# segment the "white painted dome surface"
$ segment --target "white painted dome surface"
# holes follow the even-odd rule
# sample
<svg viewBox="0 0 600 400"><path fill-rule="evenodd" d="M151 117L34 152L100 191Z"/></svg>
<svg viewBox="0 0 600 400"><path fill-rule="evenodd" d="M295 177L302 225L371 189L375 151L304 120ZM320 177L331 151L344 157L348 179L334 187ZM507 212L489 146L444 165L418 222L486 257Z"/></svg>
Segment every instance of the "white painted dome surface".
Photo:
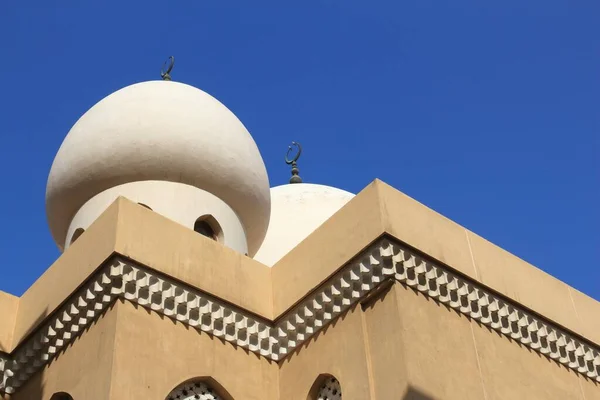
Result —
<svg viewBox="0 0 600 400"><path fill-rule="evenodd" d="M63 248L70 222L81 206L93 197L107 189L130 182L151 180L183 183L213 194L229 205L239 217L246 232L249 254L253 255L262 242L269 223L270 207L269 183L265 166L255 142L244 126L235 115L216 99L201 90L181 83L164 81L151 81L135 84L121 89L98 102L77 121L64 140L54 160L47 183L46 198L47 215L52 234L59 247Z"/></svg>
<svg viewBox="0 0 600 400"><path fill-rule="evenodd" d="M271 267L353 198L354 194L332 187L314 184L300 183L298 184L289 184L275 187L271 189L271 214L270 221L266 236L260 248L253 258Z"/></svg>

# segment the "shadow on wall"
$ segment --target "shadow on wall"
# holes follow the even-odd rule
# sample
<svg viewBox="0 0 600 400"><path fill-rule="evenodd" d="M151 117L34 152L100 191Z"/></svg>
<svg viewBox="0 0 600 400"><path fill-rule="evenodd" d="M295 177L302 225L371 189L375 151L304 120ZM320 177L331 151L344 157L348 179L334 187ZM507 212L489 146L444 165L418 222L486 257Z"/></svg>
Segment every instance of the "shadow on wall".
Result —
<svg viewBox="0 0 600 400"><path fill-rule="evenodd" d="M86 332L98 323L114 306L114 302L108 306L92 321L91 325L80 331L62 345L50 360L25 381L23 385L16 389L15 393L11 395L0 396L0 399L13 400L74 400L73 396L61 388L57 389L52 387L57 385L46 385L45 376L45 372L47 368L61 358L66 351L81 339L81 334ZM46 308L38 317L30 330L32 333L23 341L25 342L31 339L37 333L41 330L47 329L47 322L43 321L57 312L60 312L61 307L52 313L48 313ZM16 356L13 350L12 356Z"/></svg>
<svg viewBox="0 0 600 400"><path fill-rule="evenodd" d="M38 372L28 379L28 381L22 386L28 388L25 390L17 389L16 393L9 395L0 395L0 399L19 400L23 399L26 400L33 400L35 395L37 398L41 398L44 386L42 380L41 372ZM25 339L23 342L28 340L43 323L49 315L48 309L46 307L37 317L25 334ZM10 356L15 357L15 349L14 348ZM2 349L4 352L6 349ZM7 351L5 354L9 354ZM21 393L25 391L25 394Z"/></svg>
<svg viewBox="0 0 600 400"><path fill-rule="evenodd" d="M25 341L29 339L33 335L35 330L40 326L47 317L49 313L47 308L46 308L40 312L40 313L25 333ZM28 385L33 390L29 393L42 393L43 388L43 384L41 379L38 375L40 374L36 374L24 385ZM17 389L17 393L11 395L5 394L0 394L0 399L15 400L21 400L23 397L18 394L19 391ZM15 350L13 347L12 353L8 351L11 349L0 348L0 352L10 356L11 358L15 356ZM31 397L24 397L29 400ZM0 375L0 380L4 377Z"/></svg>
<svg viewBox="0 0 600 400"><path fill-rule="evenodd" d="M436 400L436 399L426 394L418 389L411 387L409 387L404 395L401 399L402 400Z"/></svg>

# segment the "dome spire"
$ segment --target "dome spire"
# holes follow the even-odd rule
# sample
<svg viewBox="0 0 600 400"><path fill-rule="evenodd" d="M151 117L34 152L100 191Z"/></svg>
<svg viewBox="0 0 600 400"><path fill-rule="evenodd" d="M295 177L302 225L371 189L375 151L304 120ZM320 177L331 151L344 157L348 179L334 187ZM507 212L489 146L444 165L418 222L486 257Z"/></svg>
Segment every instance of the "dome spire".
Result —
<svg viewBox="0 0 600 400"><path fill-rule="evenodd" d="M163 67L162 69L161 67L161 78L166 81L171 81L171 77L170 74L174 66L174 56L169 56L169 58L164 62Z"/></svg>
<svg viewBox="0 0 600 400"><path fill-rule="evenodd" d="M289 182L291 184L298 183L302 183L302 179L299 175L299 171L297 167L297 161L301 155L302 149L301 145L298 143L293 141L291 146L288 146L288 150L285 159L286 164L293 166L291 170L292 176ZM297 154L291 159L287 159L292 149L292 146L296 146L298 150Z"/></svg>

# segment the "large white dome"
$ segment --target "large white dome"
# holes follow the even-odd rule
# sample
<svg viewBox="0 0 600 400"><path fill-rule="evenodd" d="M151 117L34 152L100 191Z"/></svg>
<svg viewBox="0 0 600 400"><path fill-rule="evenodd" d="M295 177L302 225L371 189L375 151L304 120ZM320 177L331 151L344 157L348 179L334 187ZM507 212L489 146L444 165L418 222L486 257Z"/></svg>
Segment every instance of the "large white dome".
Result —
<svg viewBox="0 0 600 400"><path fill-rule="evenodd" d="M167 81L151 81L128 86L108 96L95 105L80 118L65 138L54 160L47 183L46 200L47 215L52 234L59 247L63 248L68 227L74 215L88 200L105 190L125 183L150 180L183 183L211 193L229 205L239 217L246 232L249 254L253 255L262 242L269 222L270 210L270 198L268 177L264 163L254 140L238 118L221 103L203 91L188 85Z"/></svg>
<svg viewBox="0 0 600 400"><path fill-rule="evenodd" d="M272 266L302 241L353 198L354 194L332 187L316 184L298 183L278 186L271 189L271 214L270 221L266 236L260 248L254 258L266 265Z"/></svg>

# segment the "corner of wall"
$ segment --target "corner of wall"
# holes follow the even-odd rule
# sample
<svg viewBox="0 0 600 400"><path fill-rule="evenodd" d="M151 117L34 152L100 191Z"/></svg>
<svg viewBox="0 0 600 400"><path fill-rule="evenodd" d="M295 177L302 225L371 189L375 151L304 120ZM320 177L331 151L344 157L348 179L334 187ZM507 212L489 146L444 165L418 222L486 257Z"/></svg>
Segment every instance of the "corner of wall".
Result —
<svg viewBox="0 0 600 400"><path fill-rule="evenodd" d="M117 350L117 336L119 333L119 319L121 312L122 301L118 299L113 306L112 312L114 313L114 326L112 342L111 368L109 380L108 385L108 399L117 399L116 394L117 390L113 383L116 382L116 377L118 374L118 369L115 355Z"/></svg>
<svg viewBox="0 0 600 400"><path fill-rule="evenodd" d="M0 291L0 314L3 318L3 323L0 329L0 352L10 353L14 349L13 339L20 298L9 293Z"/></svg>

